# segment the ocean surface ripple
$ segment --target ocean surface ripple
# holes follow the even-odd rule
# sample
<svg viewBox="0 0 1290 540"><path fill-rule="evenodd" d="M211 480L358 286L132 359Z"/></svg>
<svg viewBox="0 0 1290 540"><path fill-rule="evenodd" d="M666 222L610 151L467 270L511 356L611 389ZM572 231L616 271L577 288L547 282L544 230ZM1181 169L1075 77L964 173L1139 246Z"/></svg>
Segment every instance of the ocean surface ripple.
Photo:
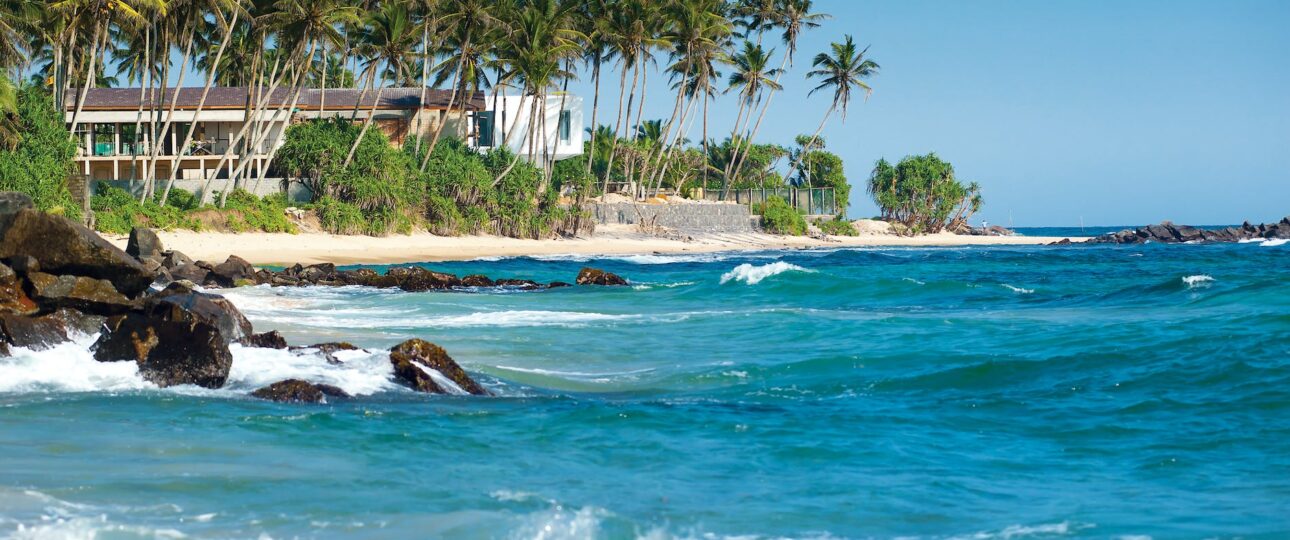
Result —
<svg viewBox="0 0 1290 540"><path fill-rule="evenodd" d="M100 364L86 351L94 335L50 350L0 358L0 537L31 538L412 538L1290 538L1290 245L1232 245L835 249L692 255L508 258L426 265L442 272L567 281L587 264L629 277L633 287L413 294L362 288L241 288L227 293L260 330L279 329L293 345L346 339L370 350L347 352L338 366L315 354L234 347L234 366L226 389L155 388L127 364ZM413 336L441 344L499 397L425 396L396 385L382 350ZM341 386L359 398L318 406L284 405L253 400L250 391L290 376Z"/></svg>

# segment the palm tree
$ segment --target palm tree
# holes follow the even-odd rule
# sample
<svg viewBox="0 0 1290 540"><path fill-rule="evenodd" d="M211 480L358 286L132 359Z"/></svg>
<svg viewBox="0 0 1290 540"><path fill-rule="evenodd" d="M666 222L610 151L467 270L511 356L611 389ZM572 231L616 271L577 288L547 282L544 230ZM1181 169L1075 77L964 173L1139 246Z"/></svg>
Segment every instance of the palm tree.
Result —
<svg viewBox="0 0 1290 540"><path fill-rule="evenodd" d="M450 73L455 77L447 109L436 126L434 135L423 159L422 170L426 167L430 155L439 141L452 109L468 75L467 69L473 67L482 67L482 48L478 46L478 42L485 39L486 34L496 21L490 8L492 4L486 0L446 0L439 23L443 27L452 29L456 43L447 42L448 58L437 72L441 74ZM462 96L463 101L470 102L470 96ZM447 66L455 64L455 70L449 70ZM463 116L466 107L462 106Z"/></svg>
<svg viewBox="0 0 1290 540"><path fill-rule="evenodd" d="M602 21L604 37L610 48L611 54L617 58L621 66L620 91L617 117L614 132L622 132L625 126L631 126L631 110L644 64L650 60L651 49L666 44L661 37L661 18L654 16L657 10L646 0L623 0L618 2ZM614 139L606 174L612 171L613 162L618 153L614 150L619 141ZM629 70L633 73L630 94L624 108L624 93L627 87L627 74ZM607 189L608 179L607 175L603 180L602 189Z"/></svg>
<svg viewBox="0 0 1290 540"><path fill-rule="evenodd" d="M822 90L833 89L831 105L811 139L803 148L802 155L809 153L832 114L840 109L844 123L849 103L856 88L864 89L866 101L873 90L865 81L878 73L880 66L873 60L866 57L868 47L859 51L851 35L846 35L842 43L833 42L830 46L830 52L823 52L816 55L812 64L815 69L807 74L808 78L819 78L821 83L811 90L810 95ZM786 177L791 177L801 163L801 158L793 163Z"/></svg>
<svg viewBox="0 0 1290 540"><path fill-rule="evenodd" d="M738 127L739 120L745 111L749 113L745 121L745 125L750 121L755 105L762 97L763 91L767 89L778 90L783 88L775 79L783 70L768 67L770 57L774 50L768 51L750 41L744 41L741 51L732 57L733 72L729 75L727 92L737 90L741 105L739 114L736 118L736 128L730 139L738 143L733 150L732 158L724 172L723 199L729 187L729 180L736 173L740 160L738 156L746 145L752 142L748 139L742 139L736 135L744 131Z"/></svg>
<svg viewBox="0 0 1290 540"><path fill-rule="evenodd" d="M597 127L600 90L601 69L604 62L609 59L611 54L601 21L612 8L613 0L587 0L578 14L578 23L587 40L585 46L584 61L592 69L593 99L591 125ZM596 138L600 130L587 128L592 148L596 148ZM589 175L592 171L594 156L593 152L588 152L586 170Z"/></svg>
<svg viewBox="0 0 1290 540"><path fill-rule="evenodd" d="M370 81L375 81L382 64L398 79L404 78L408 68L407 59L413 56L416 46L417 37L407 4L393 2L384 4L380 10L369 15L360 38L359 54L365 58L365 71ZM370 111L342 166L347 167L351 162L362 140L372 125L384 88L383 79L377 89Z"/></svg>
<svg viewBox="0 0 1290 540"><path fill-rule="evenodd" d="M84 81L89 81L92 74L96 73L96 65L100 57L104 56L111 25L128 26L145 22L135 6L148 6L159 11L164 11L164 4L159 0L57 0L49 3L49 7L53 12L63 14L78 24L89 24L92 28L92 37L89 44L88 57L86 64ZM70 123L69 132L75 134L86 96L91 85L83 82ZM69 44L75 44L75 33L68 40Z"/></svg>

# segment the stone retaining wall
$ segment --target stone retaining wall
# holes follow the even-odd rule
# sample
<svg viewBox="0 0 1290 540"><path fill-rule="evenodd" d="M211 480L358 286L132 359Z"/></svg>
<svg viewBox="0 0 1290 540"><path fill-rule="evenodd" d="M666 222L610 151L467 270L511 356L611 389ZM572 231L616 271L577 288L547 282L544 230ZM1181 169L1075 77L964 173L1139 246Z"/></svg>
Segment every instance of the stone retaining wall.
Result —
<svg viewBox="0 0 1290 540"><path fill-rule="evenodd" d="M759 231L758 219L749 212L749 207L738 204L672 204L602 203L590 205L598 224L621 224L634 225L654 219L654 224L683 232L729 233L753 233Z"/></svg>

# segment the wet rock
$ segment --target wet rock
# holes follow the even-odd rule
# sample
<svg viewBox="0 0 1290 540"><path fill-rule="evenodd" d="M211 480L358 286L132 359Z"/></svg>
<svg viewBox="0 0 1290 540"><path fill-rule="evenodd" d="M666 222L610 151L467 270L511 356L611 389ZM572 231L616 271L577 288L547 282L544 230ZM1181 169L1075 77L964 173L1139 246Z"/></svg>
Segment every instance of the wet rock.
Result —
<svg viewBox="0 0 1290 540"><path fill-rule="evenodd" d="M344 390L331 385L312 383L297 379L288 379L254 391L251 395L258 398L277 402L296 403L325 403L327 397L344 398L350 397Z"/></svg>
<svg viewBox="0 0 1290 540"><path fill-rule="evenodd" d="M1090 243L1136 244L1147 242L1168 243L1195 242L1234 242L1262 238L1290 238L1290 225L1284 221L1276 223L1255 225L1245 222L1239 227L1230 227L1214 230L1209 230L1183 225L1176 225L1167 221L1158 224L1101 235L1086 241Z"/></svg>
<svg viewBox="0 0 1290 540"><path fill-rule="evenodd" d="M250 347L277 349L287 349L288 347L286 340L277 330L262 333L249 335L239 340L239 343L245 346Z"/></svg>
<svg viewBox="0 0 1290 540"><path fill-rule="evenodd" d="M130 298L136 297L148 288L156 276L135 259L80 224L60 216L50 215L28 207L6 216L0 235L0 258L28 255L38 259L42 270L48 273L82 276L109 280L115 289Z"/></svg>
<svg viewBox="0 0 1290 540"><path fill-rule="evenodd" d="M168 269L173 269L180 266L195 264L193 260L181 252L174 250L167 250L163 252L161 261L163 266Z"/></svg>
<svg viewBox="0 0 1290 540"><path fill-rule="evenodd" d="M320 281L334 281L336 278L336 265L329 263L324 263L307 266L294 271L294 275L300 280L312 283L317 283Z"/></svg>
<svg viewBox="0 0 1290 540"><path fill-rule="evenodd" d="M57 276L41 272L35 272L28 275L31 297L47 309L71 308L84 312L101 315L118 315L135 308L137 304L114 289L111 282L95 278L65 275Z"/></svg>
<svg viewBox="0 0 1290 540"><path fill-rule="evenodd" d="M61 318L52 316L34 317L6 313L0 315L0 325L8 345L36 350L46 350L69 340L68 328Z"/></svg>
<svg viewBox="0 0 1290 540"><path fill-rule="evenodd" d="M290 350L304 352L316 352L323 355L323 356L329 364L338 365L344 362L335 356L336 352L341 351L360 350L360 348L348 342L327 342L304 347L291 347Z"/></svg>
<svg viewBox="0 0 1290 540"><path fill-rule="evenodd" d="M25 292L17 275L9 266L0 263L0 313L9 313L23 315L32 315L38 311L38 306Z"/></svg>
<svg viewBox="0 0 1290 540"><path fill-rule="evenodd" d="M228 288L242 285L253 281L255 270L249 262L235 255L230 255L224 262L212 268L208 280L213 281L216 286Z"/></svg>
<svg viewBox="0 0 1290 540"><path fill-rule="evenodd" d="M162 262L164 249L161 242L155 232L148 228L142 227L133 227L130 232L126 250L126 253L142 262L149 261L155 261L159 266Z"/></svg>
<svg viewBox="0 0 1290 540"><path fill-rule="evenodd" d="M615 274L588 267L584 267L579 273L576 279L577 285L590 285L617 286L628 285L627 280Z"/></svg>
<svg viewBox="0 0 1290 540"><path fill-rule="evenodd" d="M472 379L441 347L419 339L413 339L402 343L391 349L390 360L394 368L396 378L402 383L418 391L439 394L451 394L466 393L474 395L489 395L487 391Z"/></svg>
<svg viewBox="0 0 1290 540"><path fill-rule="evenodd" d="M558 281L553 281L548 284L547 289L556 288L570 287L572 285L566 282Z"/></svg>
<svg viewBox="0 0 1290 540"><path fill-rule="evenodd" d="M12 268L15 273L20 276L26 276L32 273L41 271L39 261L33 257L28 255L18 255L10 257L3 258L5 264Z"/></svg>
<svg viewBox="0 0 1290 540"><path fill-rule="evenodd" d="M411 267L400 281L399 287L405 291L416 292L434 290L446 290L461 286L462 281L452 274L431 271L420 267Z"/></svg>
<svg viewBox="0 0 1290 540"><path fill-rule="evenodd" d="M524 290L532 290L541 288L541 284L531 280L523 279L508 279L500 279L495 281L495 286Z"/></svg>
<svg viewBox="0 0 1290 540"><path fill-rule="evenodd" d="M380 277L374 270L366 268L361 268L354 270L337 272L336 280L343 284L348 285L368 285L372 279Z"/></svg>
<svg viewBox="0 0 1290 540"><path fill-rule="evenodd" d="M74 309L66 308L59 308L45 317L60 322L69 333L74 332L85 335L92 335L101 331L107 319L106 316L84 313Z"/></svg>
<svg viewBox="0 0 1290 540"><path fill-rule="evenodd" d="M170 269L170 273L173 279L178 280L185 280L197 284L202 284L207 282L210 273L207 269L197 266L195 263L178 266Z"/></svg>
<svg viewBox="0 0 1290 540"><path fill-rule="evenodd" d="M151 297L145 302L144 313L165 318L192 317L218 328L225 345L253 334L252 324L231 302L222 296L208 293L196 292L181 284L174 283Z"/></svg>
<svg viewBox="0 0 1290 540"><path fill-rule="evenodd" d="M208 388L220 388L226 381L233 360L226 341L217 327L192 314L175 309L153 315L147 315L134 312L110 318L106 322L103 334L92 348L95 359L102 362L135 361L141 375L146 379L162 387L184 384L192 384Z"/></svg>
<svg viewBox="0 0 1290 540"><path fill-rule="evenodd" d="M461 286L468 287L478 287L482 288L495 286L495 282L491 279L483 275L475 274L466 276L461 279Z"/></svg>

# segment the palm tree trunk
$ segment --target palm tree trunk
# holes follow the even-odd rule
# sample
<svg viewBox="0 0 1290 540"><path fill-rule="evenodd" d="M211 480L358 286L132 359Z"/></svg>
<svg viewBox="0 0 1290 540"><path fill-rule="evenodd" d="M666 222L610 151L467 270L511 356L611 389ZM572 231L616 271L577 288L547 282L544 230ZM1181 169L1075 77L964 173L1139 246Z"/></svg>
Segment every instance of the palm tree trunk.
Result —
<svg viewBox="0 0 1290 540"><path fill-rule="evenodd" d="M77 101L70 123L69 131L74 138L82 109L93 79L96 62L99 55L99 43L104 24L102 23L96 23L91 45L90 56L87 65L86 74L85 78L82 82Z"/></svg>
<svg viewBox="0 0 1290 540"><path fill-rule="evenodd" d="M218 49L213 63L208 71L204 87L194 113L194 121L190 122L183 142L180 147L187 148L191 144L197 123L196 120L204 108L210 90L214 81L216 70L215 68L219 63L233 35L233 28L236 24L240 15L240 11L234 11L232 18L226 27L226 33ZM160 205L165 205L178 173L178 157L172 158L170 176L162 195ZM217 12L216 17L223 18Z"/></svg>
<svg viewBox="0 0 1290 540"><path fill-rule="evenodd" d="M615 129L612 134L610 150L602 183L602 193L607 193L607 188L608 180L612 172L612 168L615 157L617 144L622 128L624 105L624 95L626 88L626 78L627 68L625 64L620 79L620 93L618 102L617 119L615 125Z"/></svg>
<svg viewBox="0 0 1290 540"><path fill-rule="evenodd" d="M422 172L428 162L428 157L437 145L448 120L448 114L450 114L459 89L463 86L464 68L467 52L471 44L471 33L472 29L468 28L465 35L462 45L459 51L460 57L456 71L456 75L450 100L443 119L437 126L426 156L422 165Z"/></svg>
<svg viewBox="0 0 1290 540"><path fill-rule="evenodd" d="M418 103L418 111L416 115L416 124L415 147L414 156L420 156L422 141L422 132L423 120L425 115L427 95L430 57L429 34L429 23L423 25L422 54L422 67L420 99Z"/></svg>
<svg viewBox="0 0 1290 540"><path fill-rule="evenodd" d="M194 31L189 37L183 55L170 104L165 120L158 136L159 140L167 136L173 123L173 118L178 102L178 98L196 37ZM148 177L150 181L155 177L156 160L160 157L159 151L164 145L156 144L150 154L150 168ZM173 173L185 148L181 147L172 149L174 153L171 163L171 168Z"/></svg>
<svg viewBox="0 0 1290 540"><path fill-rule="evenodd" d="M348 167L352 161L358 148L374 121L375 112L378 106L382 95L384 82L384 77L382 77L381 85L377 87L376 95L373 103L369 111L369 115L365 120L362 128L358 136L352 145L341 167L342 170ZM376 70L374 67L371 79L375 80L375 74Z"/></svg>
<svg viewBox="0 0 1290 540"><path fill-rule="evenodd" d="M595 155L598 111L598 105L600 90L600 82L601 62L598 52L593 62L593 112L591 119L591 131L590 142L587 153L586 173L589 175L592 171L593 160Z"/></svg>
<svg viewBox="0 0 1290 540"><path fill-rule="evenodd" d="M280 74L278 70L283 61L283 55L276 55L269 77L269 89L264 93L264 83L262 59L262 53L257 53L253 63L254 89L249 92L246 114L242 126L239 131L231 140L215 169L220 171L231 158L238 145L247 140L247 135L267 109L269 100L290 72L293 86L298 79L296 75L300 69L295 66L283 66ZM208 177L202 191L201 204L206 205L211 192L209 188L214 178ZM270 132L274 119L282 113L280 105L269 118ZM249 142L243 146L247 147L246 154L254 155L257 145ZM253 133L252 140L257 136Z"/></svg>
<svg viewBox="0 0 1290 540"><path fill-rule="evenodd" d="M139 100L134 128L134 134L135 140L132 145L131 177L133 181L138 180L139 162L139 142L142 138L140 132L142 125L142 118L144 109L145 95L150 89L152 83L151 54L151 37L152 25L150 24L144 27L144 62L140 76L140 85ZM140 188L140 203L144 202L146 198L146 184ZM152 96L148 95L149 101Z"/></svg>
<svg viewBox="0 0 1290 540"><path fill-rule="evenodd" d="M538 96L534 95L534 100L530 105L530 111L526 135L531 150L534 137L534 131L536 128L536 114L535 110ZM517 164L523 154L520 152L516 152L514 157L508 165L493 181L492 186L495 187ZM517 122L519 117L521 115L517 115Z"/></svg>
<svg viewBox="0 0 1290 540"><path fill-rule="evenodd" d="M785 179L790 178L800 165L801 161L805 159L824 128L826 123L836 108L836 102L829 108L812 137L804 147L801 156L790 167Z"/></svg>

